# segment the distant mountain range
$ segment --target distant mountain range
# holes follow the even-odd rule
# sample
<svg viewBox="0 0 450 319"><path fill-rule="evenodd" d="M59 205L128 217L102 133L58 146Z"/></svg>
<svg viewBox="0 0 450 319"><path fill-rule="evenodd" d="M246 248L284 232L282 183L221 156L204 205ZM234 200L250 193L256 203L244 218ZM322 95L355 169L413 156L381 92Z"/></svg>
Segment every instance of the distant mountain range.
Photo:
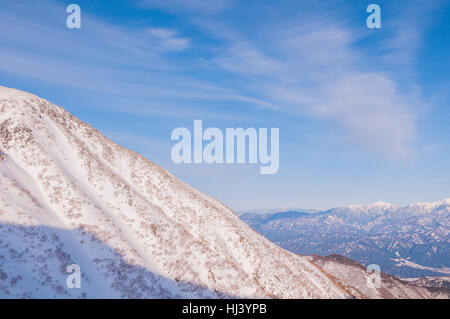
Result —
<svg viewBox="0 0 450 319"><path fill-rule="evenodd" d="M412 204L405 207L397 207L387 203L380 202L367 206L351 206L336 208L313 214L298 211L291 211L280 213L241 213L241 218L254 229L285 249L303 255L315 254L322 255L340 254L355 260L365 265L372 264L378 264L384 272L401 277L448 276L450 272L450 198L442 201Z"/></svg>

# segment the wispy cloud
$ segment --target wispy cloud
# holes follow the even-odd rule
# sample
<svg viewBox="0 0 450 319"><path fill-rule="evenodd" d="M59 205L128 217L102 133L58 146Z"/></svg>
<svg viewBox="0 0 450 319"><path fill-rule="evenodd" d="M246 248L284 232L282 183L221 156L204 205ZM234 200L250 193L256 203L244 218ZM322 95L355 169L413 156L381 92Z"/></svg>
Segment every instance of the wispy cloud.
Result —
<svg viewBox="0 0 450 319"><path fill-rule="evenodd" d="M199 114L206 117L237 118L232 113L238 108L215 110L216 103L242 106L249 112L257 107L264 112L278 112L319 121L322 125L333 128L334 139L389 158L406 158L416 137L416 121L421 102L414 83L400 83L393 66L410 65L422 38L416 27L405 26L379 40L381 57L360 48L357 44L363 36L347 23L338 7L328 10L321 7L317 12L305 5L296 9L304 9L286 16L275 4L248 5L249 21L243 24L229 18L228 11L235 9L236 3L230 0L204 1L158 1L142 0L135 3L148 8L156 8L187 17L187 23L193 23L198 32L193 35L175 26L139 25L131 26L110 24L89 14L83 15L83 28L77 32L68 31L60 20L42 19L48 16L60 16L65 8L54 3L24 5L9 2L0 13L0 29L9 31L0 33L0 70L111 96L117 111L161 116ZM200 35L202 41L192 38Z"/></svg>
<svg viewBox="0 0 450 319"><path fill-rule="evenodd" d="M223 29L218 33L228 44L214 60L219 67L246 79L247 90L282 111L322 120L324 125L335 127L336 140L344 141L370 152L390 158L405 158L409 156L416 134L416 123L417 109L421 106L421 102L413 88L406 92L401 91L395 77L380 63L377 69L365 66L372 61L380 61L357 49L356 42L361 39L351 29L342 23L323 14L316 17L313 22L305 23L298 27L286 29L284 25L278 29L275 23L265 35L258 35L271 45L258 42L230 27L231 30L223 30L225 26L217 24L216 29ZM399 57L405 55L397 36L390 44L391 53ZM410 30L407 41L418 42L420 37ZM215 29L209 25L210 30Z"/></svg>
<svg viewBox="0 0 450 319"><path fill-rule="evenodd" d="M190 39L186 37L182 37L178 36L178 32L174 29L158 28L149 28L148 30L149 34L157 38L157 44L162 48L168 50L172 50L177 51L186 49L190 47Z"/></svg>
<svg viewBox="0 0 450 319"><path fill-rule="evenodd" d="M0 14L0 28L9 31L0 33L0 70L61 85L80 89L114 97L114 108L129 113L167 116L171 114L190 117L195 113L217 118L236 118L230 113L212 111L208 109L201 110L202 105L215 101L227 101L266 106L266 102L216 83L198 79L191 73L197 66L195 61L172 58L171 54L191 48L191 39L175 28L163 28L146 24L142 26L127 26L110 24L88 13L82 15L83 28L75 31L65 28L65 8L54 1L43 4L31 3L26 5L21 2L13 3L6 3ZM197 103L196 112L190 113L181 105ZM164 112L153 107L171 105L175 107ZM45 17L61 17L57 20Z"/></svg>

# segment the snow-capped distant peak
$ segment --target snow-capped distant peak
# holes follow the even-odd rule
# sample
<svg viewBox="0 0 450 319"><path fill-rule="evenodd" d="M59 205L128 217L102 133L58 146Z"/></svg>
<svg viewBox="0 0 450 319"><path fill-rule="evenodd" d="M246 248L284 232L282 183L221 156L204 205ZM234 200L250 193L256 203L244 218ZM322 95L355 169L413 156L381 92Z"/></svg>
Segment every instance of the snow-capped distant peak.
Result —
<svg viewBox="0 0 450 319"><path fill-rule="evenodd" d="M397 207L389 203L382 201L378 201L369 205L368 207L374 209L392 209Z"/></svg>
<svg viewBox="0 0 450 319"><path fill-rule="evenodd" d="M417 208L417 209L429 211L438 207L442 205L450 205L450 198L445 198L447 199L431 202L420 202L408 204L407 206L397 206L387 202L382 201L378 201L368 205L349 205L341 207L333 208L332 210L339 209L337 210L347 209L364 211L377 209L378 210L387 210L394 211L403 208Z"/></svg>
<svg viewBox="0 0 450 319"><path fill-rule="evenodd" d="M429 211L434 209L437 207L444 205L450 205L450 198L445 198L447 199L431 202L419 202L408 205L407 207L412 208L416 208L425 210Z"/></svg>

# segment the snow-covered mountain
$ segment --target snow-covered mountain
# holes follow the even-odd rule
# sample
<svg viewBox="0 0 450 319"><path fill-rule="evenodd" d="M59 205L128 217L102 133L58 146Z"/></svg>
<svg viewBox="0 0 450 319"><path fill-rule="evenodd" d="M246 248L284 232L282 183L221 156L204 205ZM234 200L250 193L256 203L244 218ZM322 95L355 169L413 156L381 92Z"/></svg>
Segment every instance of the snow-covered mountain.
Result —
<svg viewBox="0 0 450 319"><path fill-rule="evenodd" d="M402 289L389 295L381 295L377 292L362 293L358 282L341 281L309 257L299 256L276 246L242 222L239 217L221 203L180 181L169 173L141 156L110 141L99 132L76 118L62 108L36 96L12 89L0 87L0 298L32 297L87 298L97 297L148 298L242 297L247 298L335 298L392 296L397 297L448 297L448 295L397 281ZM67 267L72 264L79 265L82 273L81 288L66 287ZM364 277L364 270L357 269L354 273Z"/></svg>
<svg viewBox="0 0 450 319"><path fill-rule="evenodd" d="M450 199L435 202L411 204L405 207L397 207L381 201L368 206L350 206L332 209L321 213L296 215L290 211L290 216L283 214L268 214L264 215L250 214L244 214L240 217L256 230L282 247L299 254L317 254L321 255L340 254L353 259L365 265L372 264L378 264L384 272L403 277L440 276L450 275Z"/></svg>

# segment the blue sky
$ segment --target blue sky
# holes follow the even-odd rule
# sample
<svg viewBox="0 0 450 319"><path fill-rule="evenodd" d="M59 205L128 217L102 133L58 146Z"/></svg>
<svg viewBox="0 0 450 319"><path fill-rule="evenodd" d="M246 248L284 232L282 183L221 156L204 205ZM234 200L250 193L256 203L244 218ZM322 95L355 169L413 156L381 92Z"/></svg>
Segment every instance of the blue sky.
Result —
<svg viewBox="0 0 450 319"><path fill-rule="evenodd" d="M0 84L31 92L62 106L118 143L134 150L167 169L181 179L237 209L284 207L325 208L350 204L366 204L381 200L400 205L412 202L439 200L450 196L450 38L450 3L446 1L261 1L208 0L62 1L0 1ZM280 169L276 175L259 175L259 164L172 164L170 156L172 130L178 127L192 128L194 119L202 119L204 127L255 127L280 128ZM66 28L66 5L77 3L82 11L82 29ZM382 29L366 28L366 6L376 2L381 8Z"/></svg>

